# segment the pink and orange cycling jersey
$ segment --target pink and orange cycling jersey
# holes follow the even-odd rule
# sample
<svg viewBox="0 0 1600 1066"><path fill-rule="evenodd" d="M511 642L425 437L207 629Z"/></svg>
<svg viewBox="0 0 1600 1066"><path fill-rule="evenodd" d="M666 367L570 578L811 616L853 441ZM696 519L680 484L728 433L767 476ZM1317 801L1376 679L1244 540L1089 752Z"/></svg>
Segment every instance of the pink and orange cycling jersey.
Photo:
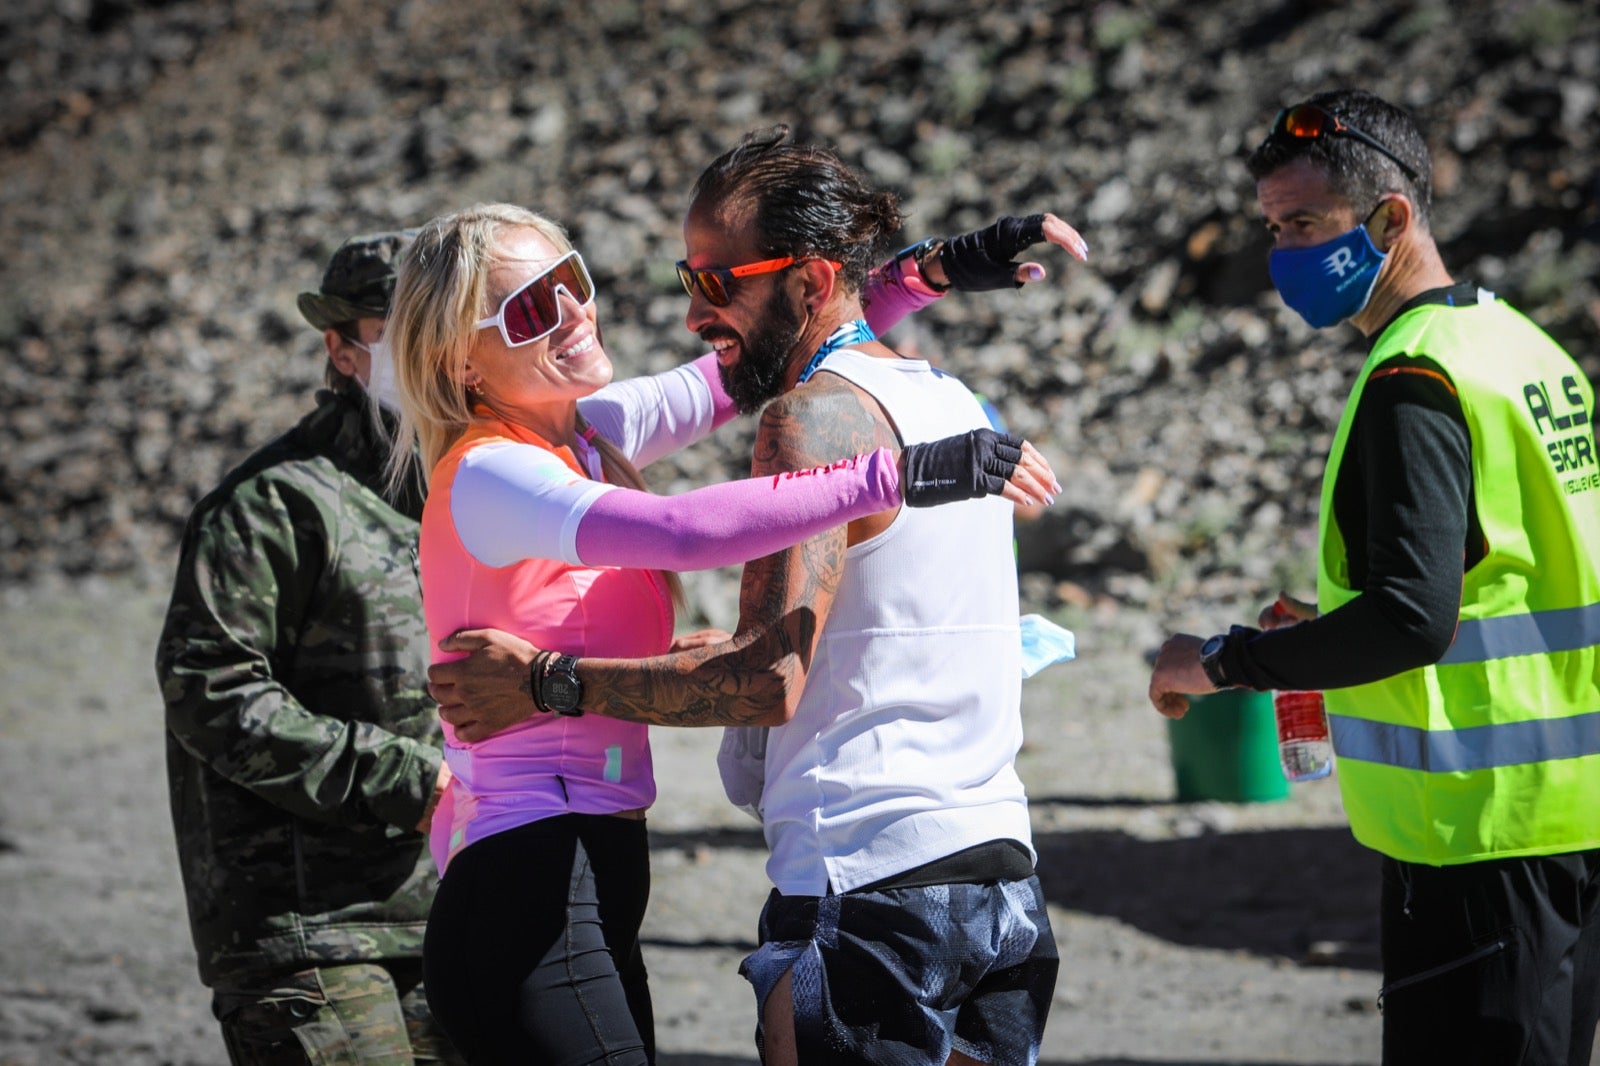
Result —
<svg viewBox="0 0 1600 1066"><path fill-rule="evenodd" d="M665 583L657 571L586 566L548 558L529 558L498 568L479 563L463 544L451 513L451 494L462 459L476 447L499 440L536 445L560 458L576 483L585 479L570 448L551 446L524 428L480 418L435 468L422 521L421 560L425 615L434 644L457 629L493 627L514 633L543 648L579 655L642 657L667 651L673 631L673 609ZM451 856L475 839L562 813L609 813L649 806L655 795L646 726L596 716L535 715L525 722L475 744L460 742L445 723L445 757L455 778L434 819L431 844L441 872Z"/></svg>

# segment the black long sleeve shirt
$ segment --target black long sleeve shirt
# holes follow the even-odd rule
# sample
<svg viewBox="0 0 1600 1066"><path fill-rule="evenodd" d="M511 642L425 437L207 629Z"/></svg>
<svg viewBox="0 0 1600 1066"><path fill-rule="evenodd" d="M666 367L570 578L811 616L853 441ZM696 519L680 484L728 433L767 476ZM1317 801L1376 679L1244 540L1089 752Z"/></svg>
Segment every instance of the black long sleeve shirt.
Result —
<svg viewBox="0 0 1600 1066"><path fill-rule="evenodd" d="M1470 436L1454 387L1437 363L1421 354L1385 360L1370 376L1361 397L1334 488L1333 511L1348 544L1350 584L1362 594L1341 607L1299 625L1271 631L1236 629L1226 641L1221 663L1225 678L1258 689L1329 689L1364 684L1436 662L1452 643L1459 613L1463 574L1482 558L1485 550L1473 494ZM1402 307L1395 317L1425 303L1467 307L1477 302L1475 285L1458 284L1421 293Z"/></svg>

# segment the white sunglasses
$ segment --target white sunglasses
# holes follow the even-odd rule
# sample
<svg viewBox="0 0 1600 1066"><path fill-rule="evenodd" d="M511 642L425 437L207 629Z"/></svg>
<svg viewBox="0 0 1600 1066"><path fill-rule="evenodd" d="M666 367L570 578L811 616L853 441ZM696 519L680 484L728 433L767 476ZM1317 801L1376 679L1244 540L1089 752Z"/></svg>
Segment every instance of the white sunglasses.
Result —
<svg viewBox="0 0 1600 1066"><path fill-rule="evenodd" d="M582 306L587 306L595 299L593 282L579 253L575 250L568 253L506 297L495 315L476 322L476 329L498 328L507 347L519 347L544 338L562 324L562 312L556 290L563 289Z"/></svg>

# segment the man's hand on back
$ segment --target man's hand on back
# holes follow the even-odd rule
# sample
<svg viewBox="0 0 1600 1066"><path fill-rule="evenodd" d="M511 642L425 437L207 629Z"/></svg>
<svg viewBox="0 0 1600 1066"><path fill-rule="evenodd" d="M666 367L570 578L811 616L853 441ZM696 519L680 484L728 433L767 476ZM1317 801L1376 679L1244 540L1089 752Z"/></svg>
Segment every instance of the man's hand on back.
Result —
<svg viewBox="0 0 1600 1066"><path fill-rule="evenodd" d="M461 630L439 642L441 651L466 654L464 658L434 664L428 669L430 695L440 704L440 718L452 726L458 739L472 744L530 718L536 711L530 685L529 670L536 648L525 640L496 629Z"/></svg>

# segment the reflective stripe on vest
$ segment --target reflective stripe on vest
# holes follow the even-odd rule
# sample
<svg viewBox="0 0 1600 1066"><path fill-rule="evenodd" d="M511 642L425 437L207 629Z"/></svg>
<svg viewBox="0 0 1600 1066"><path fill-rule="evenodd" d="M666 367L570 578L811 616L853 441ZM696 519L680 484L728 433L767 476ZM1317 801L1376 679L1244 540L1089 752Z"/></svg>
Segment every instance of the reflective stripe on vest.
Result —
<svg viewBox="0 0 1600 1066"><path fill-rule="evenodd" d="M1585 606L1536 612L1529 614L1465 620L1460 621L1453 644L1439 661L1440 665L1487 661L1494 659L1571 650L1600 644L1600 603Z"/></svg>
<svg viewBox="0 0 1600 1066"><path fill-rule="evenodd" d="M1431 731L1415 727L1386 724L1348 716L1329 715L1330 727L1339 757L1430 773L1447 773L1498 768L1523 764L1600 754L1600 711L1563 718L1537 720L1446 730Z"/></svg>

